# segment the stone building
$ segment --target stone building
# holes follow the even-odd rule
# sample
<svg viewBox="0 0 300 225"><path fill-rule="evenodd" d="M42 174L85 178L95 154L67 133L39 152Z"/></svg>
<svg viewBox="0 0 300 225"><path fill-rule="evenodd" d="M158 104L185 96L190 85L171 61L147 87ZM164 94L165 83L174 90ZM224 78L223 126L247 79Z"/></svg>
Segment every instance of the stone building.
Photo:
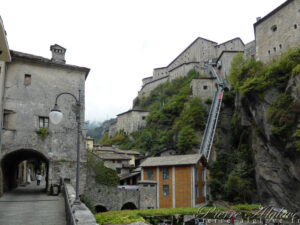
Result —
<svg viewBox="0 0 300 225"><path fill-rule="evenodd" d="M85 140L85 146L86 150L91 150L89 151L93 150L94 143L94 139L90 137L86 137Z"/></svg>
<svg viewBox="0 0 300 225"><path fill-rule="evenodd" d="M179 155L147 158L141 165L142 170L141 171L142 182L151 181L155 181L157 186L157 208L170 208L193 207L205 201L206 192L205 183L206 182L205 171L207 164L205 157L201 154L194 154L192 155Z"/></svg>
<svg viewBox="0 0 300 225"><path fill-rule="evenodd" d="M15 178L17 172L18 164L25 160L34 160L45 163L46 167L46 177L48 189L51 184L59 184L61 179L70 179L71 183L75 185L76 169L76 149L77 137L76 130L77 124L75 114L76 110L81 110L81 116L80 120L83 125L84 119L84 103L85 81L89 72L88 68L71 65L65 63L65 55L66 49L58 45L52 45L50 49L53 57L49 59L34 55L15 51L8 51L8 45L6 50L1 50L4 56L10 53L12 60L6 57L7 61L3 70L1 65L1 81L0 86L2 114L1 112L1 128L1 171L3 175L0 181L4 186L4 192L13 188L17 185ZM64 92L70 93L79 98L78 93L81 89L81 108L77 109L75 101L71 96L65 95L61 95L58 101L58 106L64 116L63 120L58 126L50 123L48 115L53 108L57 95ZM85 156L83 135L81 135L81 164L82 168L80 178L81 192L86 180L84 166L86 161ZM3 26L1 23L1 47L3 42Z"/></svg>
<svg viewBox="0 0 300 225"><path fill-rule="evenodd" d="M223 52L232 52L243 51L245 47L243 41L239 38L235 38L220 44L200 37L198 37L195 41L191 43L188 47L173 60L168 66L154 69L152 77L148 77L143 79L143 84L141 89L138 94L139 99L140 98L149 96L152 90L162 83L176 79L176 78L186 76L188 72L192 69L197 70L200 74L205 75L209 75L209 70L208 65L214 63L218 57L220 57Z"/></svg>
<svg viewBox="0 0 300 225"><path fill-rule="evenodd" d="M262 18L257 18L257 22L254 24L254 28L256 45L256 59L266 63L272 60L272 58L278 56L289 49L299 47L300 39L300 0L287 0L281 5Z"/></svg>
<svg viewBox="0 0 300 225"><path fill-rule="evenodd" d="M146 118L149 113L150 112L140 109L134 108L132 109L127 111L123 113L117 115L117 122L111 125L109 129L109 136L115 136L118 132L122 130L127 133L131 133L137 130L142 127L146 127Z"/></svg>
<svg viewBox="0 0 300 225"><path fill-rule="evenodd" d="M97 155L104 161L104 165L109 168L114 169L118 172L119 176L129 175L132 169L136 168L136 159L141 155L139 152L130 150L121 150L115 145L94 145L93 152Z"/></svg>
<svg viewBox="0 0 300 225"><path fill-rule="evenodd" d="M207 99L212 99L216 91L216 79L212 77L200 77L202 78L192 79L190 86L192 89L192 95L195 97L199 97L204 101Z"/></svg>

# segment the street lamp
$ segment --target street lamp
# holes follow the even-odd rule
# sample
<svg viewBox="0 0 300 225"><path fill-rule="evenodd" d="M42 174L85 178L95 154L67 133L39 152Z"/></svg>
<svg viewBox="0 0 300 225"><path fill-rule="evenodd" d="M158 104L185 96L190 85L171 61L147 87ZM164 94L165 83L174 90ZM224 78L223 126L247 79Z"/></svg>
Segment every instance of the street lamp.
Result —
<svg viewBox="0 0 300 225"><path fill-rule="evenodd" d="M57 102L59 97L62 95L70 95L75 99L77 108L76 112L77 130L77 160L76 179L76 197L74 203L75 204L80 204L79 193L79 183L80 163L80 134L81 130L80 121L80 109L81 105L80 100L80 91L79 89L79 93L78 100L73 94L66 92L61 93L56 96L55 105L54 107L49 114L50 121L54 124L58 124L62 121L63 117L63 115L61 111L58 108Z"/></svg>

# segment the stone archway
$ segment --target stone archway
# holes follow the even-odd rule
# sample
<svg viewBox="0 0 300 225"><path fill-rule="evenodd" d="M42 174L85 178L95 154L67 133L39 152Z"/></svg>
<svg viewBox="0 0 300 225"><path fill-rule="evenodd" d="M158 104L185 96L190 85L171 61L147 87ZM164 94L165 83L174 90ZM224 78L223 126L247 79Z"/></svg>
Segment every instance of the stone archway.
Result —
<svg viewBox="0 0 300 225"><path fill-rule="evenodd" d="M101 205L96 205L95 208L96 213L105 212L107 212L107 208L105 206Z"/></svg>
<svg viewBox="0 0 300 225"><path fill-rule="evenodd" d="M122 207L121 210L132 209L137 209L137 208L134 203L130 202L125 203Z"/></svg>
<svg viewBox="0 0 300 225"><path fill-rule="evenodd" d="M30 149L21 149L9 153L3 156L0 163L2 171L2 178L1 182L3 187L3 192L9 191L17 187L18 165L22 162L26 160L30 161L34 163L39 164L40 162L44 162L46 166L45 170L46 186L46 191L48 187L48 181L49 161L45 155L38 151Z"/></svg>

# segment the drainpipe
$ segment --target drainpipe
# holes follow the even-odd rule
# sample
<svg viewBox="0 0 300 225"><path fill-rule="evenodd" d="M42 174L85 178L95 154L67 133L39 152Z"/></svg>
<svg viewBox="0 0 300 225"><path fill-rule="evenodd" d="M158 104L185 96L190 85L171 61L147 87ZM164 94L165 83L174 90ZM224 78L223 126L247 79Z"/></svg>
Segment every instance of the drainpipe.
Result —
<svg viewBox="0 0 300 225"><path fill-rule="evenodd" d="M2 139L3 127L4 111L5 99L6 89L7 73L7 62L4 62L5 66L4 67L4 77L3 92L1 108L1 112L0 119L1 119L0 124L0 160L2 157ZM1 70L0 72L1 74Z"/></svg>

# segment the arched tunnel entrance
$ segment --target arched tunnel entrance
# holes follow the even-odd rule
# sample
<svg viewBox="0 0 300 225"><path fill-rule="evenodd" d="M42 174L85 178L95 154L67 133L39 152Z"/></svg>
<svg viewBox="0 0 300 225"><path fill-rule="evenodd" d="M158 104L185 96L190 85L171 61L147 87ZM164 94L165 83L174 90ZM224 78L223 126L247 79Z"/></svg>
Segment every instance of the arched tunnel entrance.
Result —
<svg viewBox="0 0 300 225"><path fill-rule="evenodd" d="M129 202L125 204L124 204L121 209L121 210L125 210L130 209L130 210L137 209L137 208L134 203L130 202Z"/></svg>
<svg viewBox="0 0 300 225"><path fill-rule="evenodd" d="M15 188L23 182L27 182L32 178L34 178L35 174L42 173L43 177L46 181L46 185L45 190L46 192L48 185L48 180L49 162L47 158L41 153L35 150L25 149L21 149L4 155L1 161L1 165L3 177L3 188L5 192L9 191ZM23 181L20 180L22 177ZM26 174L26 177L23 176Z"/></svg>
<svg viewBox="0 0 300 225"><path fill-rule="evenodd" d="M107 208L105 206L101 205L96 205L95 208L96 213L105 212L107 212Z"/></svg>

